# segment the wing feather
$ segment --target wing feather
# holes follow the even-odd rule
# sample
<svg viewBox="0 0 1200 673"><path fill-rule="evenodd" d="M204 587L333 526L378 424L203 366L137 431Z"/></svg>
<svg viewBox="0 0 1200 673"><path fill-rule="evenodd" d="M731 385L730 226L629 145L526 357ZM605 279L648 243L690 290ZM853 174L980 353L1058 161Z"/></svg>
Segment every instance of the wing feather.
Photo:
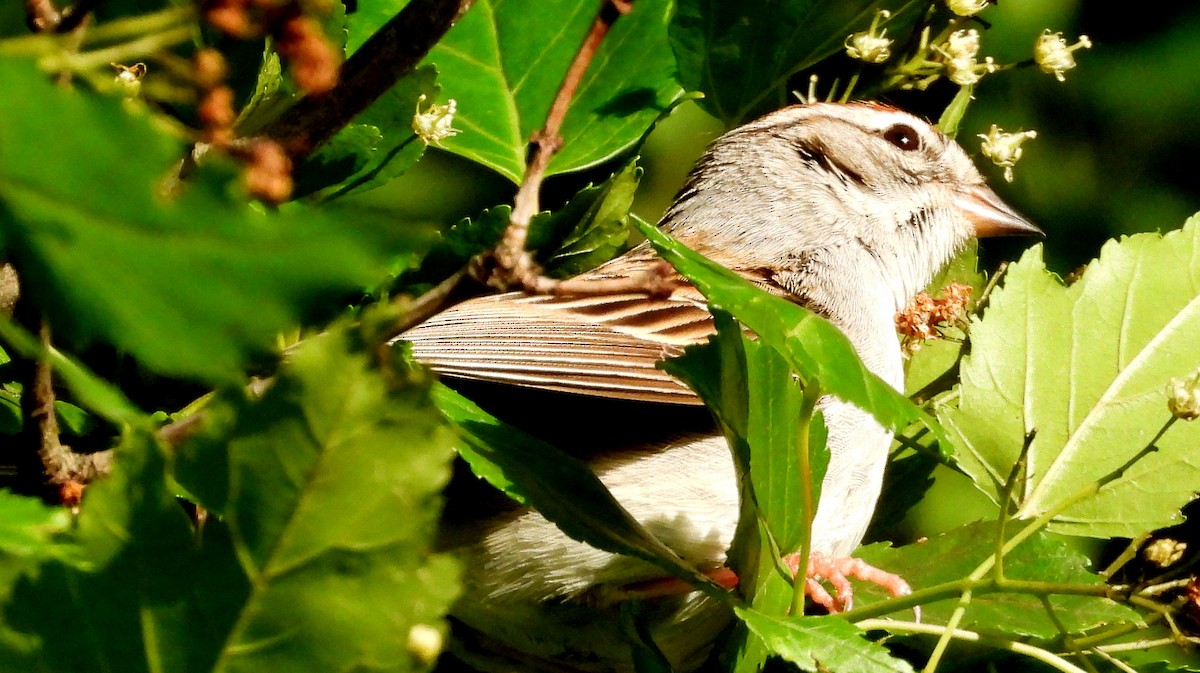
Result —
<svg viewBox="0 0 1200 673"><path fill-rule="evenodd" d="M444 376L517 385L564 392L687 405L703 404L685 385L656 367L658 361L680 354L685 346L701 343L715 330L702 295L690 285L682 285L666 298L652 298L640 293L561 296L510 293L480 297L458 304L406 332L399 338L411 342L415 358ZM658 260L650 257L619 258L587 275L597 278L611 278L639 272Z"/></svg>

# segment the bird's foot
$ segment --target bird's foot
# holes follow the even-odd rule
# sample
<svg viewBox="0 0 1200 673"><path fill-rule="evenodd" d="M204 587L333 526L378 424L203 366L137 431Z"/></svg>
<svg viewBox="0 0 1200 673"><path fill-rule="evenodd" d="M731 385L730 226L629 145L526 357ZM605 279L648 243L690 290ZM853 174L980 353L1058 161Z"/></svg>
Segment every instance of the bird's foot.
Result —
<svg viewBox="0 0 1200 673"><path fill-rule="evenodd" d="M848 578L853 578L880 586L896 597L912 594L912 588L898 575L878 569L859 559L847 557L833 558L816 552L809 554L805 588L806 593L814 602L831 612L839 612L851 609L853 602L853 589ZM789 554L783 559L794 575L798 572L800 554ZM836 597L829 593L822 581L832 586L836 593Z"/></svg>

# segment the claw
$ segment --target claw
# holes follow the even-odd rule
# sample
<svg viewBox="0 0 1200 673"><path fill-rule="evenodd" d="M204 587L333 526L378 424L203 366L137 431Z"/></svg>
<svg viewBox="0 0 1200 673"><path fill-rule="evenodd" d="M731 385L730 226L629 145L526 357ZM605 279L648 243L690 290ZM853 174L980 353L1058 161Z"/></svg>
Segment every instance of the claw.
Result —
<svg viewBox="0 0 1200 673"><path fill-rule="evenodd" d="M878 569L859 559L847 557L843 558L831 558L821 553L813 553L809 555L805 587L806 593L814 602L832 612L841 612L851 609L853 604L853 588L848 579L852 578L878 585L895 597L911 594L913 589L898 575ZM784 561L795 575L798 571L800 554L791 554L784 557ZM821 584L822 580L829 583L836 592L836 598ZM914 609L920 622L919 607Z"/></svg>

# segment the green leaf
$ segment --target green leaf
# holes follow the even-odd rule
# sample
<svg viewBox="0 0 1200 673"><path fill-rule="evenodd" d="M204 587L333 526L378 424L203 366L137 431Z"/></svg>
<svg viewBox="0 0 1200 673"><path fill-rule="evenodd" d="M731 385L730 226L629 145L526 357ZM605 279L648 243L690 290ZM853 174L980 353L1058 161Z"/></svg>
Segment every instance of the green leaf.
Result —
<svg viewBox="0 0 1200 673"><path fill-rule="evenodd" d="M686 90L703 92L702 107L731 128L790 99L786 86L790 76L843 49L846 38L853 32L866 29L877 11L884 6L893 11L893 16L888 25L890 35L903 34L900 24L912 18L927 5L916 2L897 3L878 0L845 0L838 2L815 0L784 0L776 2L725 2L721 0L679 0L670 27L670 39L678 64L680 79Z"/></svg>
<svg viewBox="0 0 1200 673"><path fill-rule="evenodd" d="M941 440L943 433L936 422L862 364L849 341L838 328L799 305L769 294L728 270L687 248L649 224L635 221L642 234L652 243L659 254L693 282L713 307L727 311L756 334L763 343L777 349L787 360L790 367L804 379L818 381L823 390L872 413L881 424L894 430L902 430L908 423L920 420Z"/></svg>
<svg viewBox="0 0 1200 673"><path fill-rule="evenodd" d="M212 621L187 601L201 573L221 574L216 566L201 569L188 563L194 545L193 529L168 488L166 454L150 432L139 430L128 433L117 450L112 474L87 488L76 531L80 559L72 564L50 559L16 585L4 613L9 627L38 639L37 664L49 670L118 670L136 672L155 670L187 670L186 661L193 654L185 635L202 639Z"/></svg>
<svg viewBox="0 0 1200 673"><path fill-rule="evenodd" d="M784 615L793 598L793 586L779 570L779 555L797 551L810 540L811 516L815 510L829 458L822 414L817 410L810 420L807 475L800 459L804 391L784 358L773 348L747 336L725 311L713 310L717 332L706 345L687 348L682 356L661 363L664 370L686 382L706 403L718 419L732 448L742 481L748 475L751 488L744 489L738 530L729 553L729 563L739 576L739 591L760 613ZM736 670L758 670L769 654L758 640L748 639L739 630L730 639L730 651L737 650ZM812 508L806 513L804 499L808 498Z"/></svg>
<svg viewBox="0 0 1200 673"><path fill-rule="evenodd" d="M722 596L724 592L650 533L625 510L585 464L550 445L498 420L455 391L439 384L433 390L433 401L454 427L458 440L455 447L475 474L519 502L530 505L570 537L602 550L646 560L669 573Z"/></svg>
<svg viewBox="0 0 1200 673"><path fill-rule="evenodd" d="M551 255L544 263L544 273L556 277L571 277L589 270L611 259L624 249L630 233L629 219L635 193L643 171L632 162L600 186L585 188L575 195L567 205L550 217L544 226L547 233L553 235L561 232L559 239L549 245L540 244L534 240L535 231L530 232L530 247L552 251Z"/></svg>
<svg viewBox="0 0 1200 673"><path fill-rule="evenodd" d="M1050 530L1076 535L1130 537L1180 521L1179 508L1193 498L1200 475L1200 458L1193 449L1200 443L1200 424L1177 422L1156 444L1158 450L1138 461L1115 480L1083 498L1067 502L1121 467L1151 441L1169 418L1165 390L1168 380L1197 370L1196 334L1200 334L1200 218L1194 217L1180 230L1161 235L1142 234L1107 243L1081 279L1068 287L1045 269L1038 246L1008 270L1003 287L993 293L988 311L972 325L972 353L963 361L959 405L941 407L939 417L958 441L960 467L995 501L1029 433L1036 432L1014 497L1020 518L1056 512Z"/></svg>
<svg viewBox="0 0 1200 673"><path fill-rule="evenodd" d="M427 145L417 137L412 128L412 122L420 96L424 95L423 109L438 97L437 71L431 66L423 66L402 79L345 128L324 145L298 169L296 197L320 189L319 200L330 200L370 190L398 177L414 165L424 155Z"/></svg>
<svg viewBox="0 0 1200 673"><path fill-rule="evenodd" d="M914 670L907 662L893 656L883 646L866 639L863 631L847 621L832 616L787 618L774 617L749 608L735 607L736 614L756 636L765 642L770 651L804 671L838 673L907 673Z"/></svg>
<svg viewBox="0 0 1200 673"><path fill-rule="evenodd" d="M14 494L6 490L0 490L0 555L5 561L5 567L12 559L39 559L69 553L59 537L70 529L73 518L67 508L47 506L38 499Z"/></svg>
<svg viewBox="0 0 1200 673"><path fill-rule="evenodd" d="M629 211L642 171L632 162L601 185L584 187L560 210L552 214L544 212L537 214L530 223L527 248L538 252L537 259L545 265L546 273L558 277L570 277L606 262L622 250L630 232ZM405 278L406 284L437 282L465 266L472 257L492 249L498 244L511 218L511 206L501 205L483 211L478 217L464 219L454 224L431 249L419 268Z"/></svg>
<svg viewBox="0 0 1200 673"><path fill-rule="evenodd" d="M444 142L447 149L492 168L517 183L524 174L527 144L533 131L544 126L549 107L600 6L585 2L548 3L537 0L480 0L431 52L427 60L437 65L445 97L457 100L458 110L454 125L464 132ZM670 4L667 0L638 0L632 12L618 20L602 42L575 95L562 126L563 147L550 163L548 175L577 170L600 163L633 145L682 92L674 78L675 64L667 43L665 26Z"/></svg>
<svg viewBox="0 0 1200 673"><path fill-rule="evenodd" d="M11 90L10 103L0 107L0 240L23 280L23 288L49 318L56 336L81 343L100 339L127 351L156 372L217 383L241 381L241 371L254 359L273 352L276 334L299 324L316 309L384 278L388 257L421 246L417 235L366 228L362 223L337 221L303 209L266 215L231 200L215 169L202 170L174 201L161 195L160 186L184 149L143 114L115 99L91 96L52 85L32 64L9 60L0 64L0 77Z"/></svg>
<svg viewBox="0 0 1200 673"><path fill-rule="evenodd" d="M217 644L215 671L375 669L402 671L427 669L406 646L409 629L418 624L437 625L457 594L457 567L449 557L430 553L440 511L442 486L448 481L453 439L430 400L427 381L381 374L342 330L336 330L308 340L298 348L261 398L251 401L229 393L211 405L212 427L183 446L178 473L179 481L227 525L227 555L237 561L241 594L221 593L218 577L211 580L210 590L228 598L217 614L232 621Z"/></svg>
<svg viewBox="0 0 1200 673"><path fill-rule="evenodd" d="M369 37L377 31L407 5L410 0L372 0L356 3L355 11L347 16L347 32L346 51L348 57L366 42Z"/></svg>
<svg viewBox="0 0 1200 673"><path fill-rule="evenodd" d="M998 531L996 522L977 522L922 542L897 548L881 543L860 548L855 555L873 566L901 575L916 591L964 579L996 552ZM1003 561L1006 578L1070 585L1101 587L1104 581L1089 569L1090 561L1063 539L1039 532L1015 548ZM1026 593L977 593L970 600L961 627L987 634L1016 637L1056 638L1060 633L1037 595ZM1099 626L1141 622L1140 616L1129 608L1102 597L1082 595L1052 595L1049 600L1070 634L1079 634ZM959 604L958 597L922 605L922 622L944 625ZM889 595L878 585L855 582L855 606L862 607L887 599ZM1028 522L1013 521L1009 525L1009 536Z"/></svg>

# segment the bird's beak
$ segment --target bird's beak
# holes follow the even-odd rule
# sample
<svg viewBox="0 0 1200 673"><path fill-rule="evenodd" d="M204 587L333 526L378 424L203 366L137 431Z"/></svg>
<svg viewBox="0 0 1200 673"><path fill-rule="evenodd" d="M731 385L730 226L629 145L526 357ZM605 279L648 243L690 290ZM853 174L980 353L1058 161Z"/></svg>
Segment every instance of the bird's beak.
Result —
<svg viewBox="0 0 1200 673"><path fill-rule="evenodd" d="M983 185L972 185L958 188L953 201L966 218L974 227L976 236L980 238L1002 236L1024 235L1045 236L1043 231L1004 203L994 191Z"/></svg>

